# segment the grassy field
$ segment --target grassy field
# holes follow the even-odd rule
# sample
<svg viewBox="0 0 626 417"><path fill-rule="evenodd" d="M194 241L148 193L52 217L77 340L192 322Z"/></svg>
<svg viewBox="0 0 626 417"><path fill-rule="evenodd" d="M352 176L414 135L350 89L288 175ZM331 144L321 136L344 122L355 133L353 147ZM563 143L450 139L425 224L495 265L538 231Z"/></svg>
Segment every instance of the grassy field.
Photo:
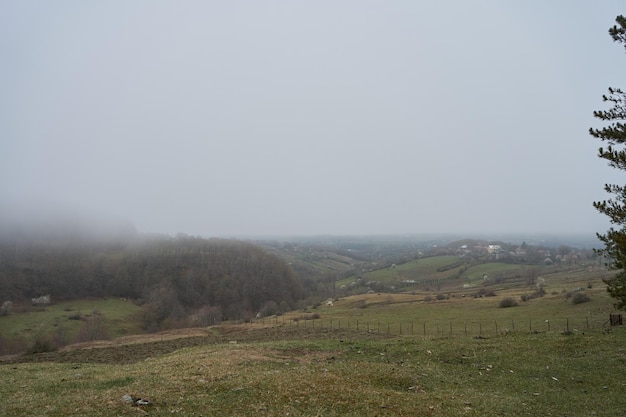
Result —
<svg viewBox="0 0 626 417"><path fill-rule="evenodd" d="M13 314L6 316L0 316L0 336L6 339L22 341L25 345L29 345L36 337L47 336L64 338L67 343L75 340L80 330L89 319L102 319L106 330L102 336L117 337L137 333L141 331L139 324L131 318L140 308L128 301L115 298L105 299L97 299L85 299L54 303L46 307L16 306Z"/></svg>
<svg viewBox="0 0 626 417"><path fill-rule="evenodd" d="M0 414L10 416L117 416L121 415L184 416L234 416L249 415L272 416L583 416L623 416L626 412L623 377L626 349L626 334L622 328L609 333L597 332L570 335L518 332L494 338L427 338L406 336L383 339L371 339L357 333L318 338L304 333L291 335L291 339L280 340L268 330L267 338L274 341L234 341L245 336L245 325L239 332L229 331L230 342L216 343L209 337L204 345L182 348L173 352L119 365L90 363L88 354L79 362L20 363L2 366ZM134 406L121 400L126 394L150 400L151 406Z"/></svg>
<svg viewBox="0 0 626 417"><path fill-rule="evenodd" d="M412 287L420 289L455 290L461 289L466 284L477 286L482 283L484 275L493 276L500 274L513 274L520 273L522 267L516 264L496 263L487 263L471 266L465 263L457 256L434 256L411 261L362 274L363 280L367 282L372 281L388 285L395 285L406 289ZM337 282L338 287L351 285L358 278L350 277Z"/></svg>
<svg viewBox="0 0 626 417"><path fill-rule="evenodd" d="M77 313L105 318L111 336L127 335L116 339L68 346L55 352L6 358L0 364L0 416L115 416L128 415L175 416L418 416L626 416L626 387L623 377L626 366L626 328L606 326L607 316L615 310L601 280L602 271L578 270L545 275L545 296L521 302L521 296L536 290L536 286L521 282L490 285L495 295L476 297L476 288L450 290L439 299L430 291L390 294L368 294L335 299L332 304L244 323L171 331L157 334L129 336L136 327L131 318L139 308L123 300L85 300L51 306L42 311L31 311L0 318L0 332L22 336L59 323L85 322L68 318ZM151 405L136 406L122 400L126 394L150 400ZM500 308L500 301L510 296L518 301L518 307ZM589 302L573 304L571 294L586 293Z"/></svg>

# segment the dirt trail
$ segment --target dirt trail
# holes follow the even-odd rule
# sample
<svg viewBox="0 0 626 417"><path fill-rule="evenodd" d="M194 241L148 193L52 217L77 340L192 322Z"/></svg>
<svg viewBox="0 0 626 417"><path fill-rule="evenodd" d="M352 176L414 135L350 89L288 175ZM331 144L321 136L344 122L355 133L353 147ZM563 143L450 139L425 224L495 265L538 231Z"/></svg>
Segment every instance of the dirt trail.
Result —
<svg viewBox="0 0 626 417"><path fill-rule="evenodd" d="M278 327L255 327L251 328L244 325L224 325L207 328L181 329L153 334L129 336L107 341L98 341L69 345L57 351L26 355L16 355L0 358L0 364L7 364L31 362L95 363L116 364L129 364L170 353L183 348L203 345L225 343L234 341L244 343L283 340L324 338L358 339L369 338L378 339L387 337L380 334L342 330L335 330L330 333L324 333L310 329Z"/></svg>

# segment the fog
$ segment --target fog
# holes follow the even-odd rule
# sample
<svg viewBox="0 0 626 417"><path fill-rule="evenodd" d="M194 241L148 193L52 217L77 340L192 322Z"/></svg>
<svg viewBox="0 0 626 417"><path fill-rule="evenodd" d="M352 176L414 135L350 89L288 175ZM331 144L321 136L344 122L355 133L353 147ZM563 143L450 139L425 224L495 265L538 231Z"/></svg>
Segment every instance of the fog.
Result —
<svg viewBox="0 0 626 417"><path fill-rule="evenodd" d="M623 9L623 1L584 2L346 1L226 1L125 1L3 1L0 5L0 209L3 217L37 218L50 213L80 213L129 221L141 232L217 236L418 234L423 233L592 233L606 231L609 222L591 206L593 201L607 198L602 185L624 179L596 156L600 143L586 132L602 125L591 116L609 86L626 87L624 48L612 42L607 32Z"/></svg>

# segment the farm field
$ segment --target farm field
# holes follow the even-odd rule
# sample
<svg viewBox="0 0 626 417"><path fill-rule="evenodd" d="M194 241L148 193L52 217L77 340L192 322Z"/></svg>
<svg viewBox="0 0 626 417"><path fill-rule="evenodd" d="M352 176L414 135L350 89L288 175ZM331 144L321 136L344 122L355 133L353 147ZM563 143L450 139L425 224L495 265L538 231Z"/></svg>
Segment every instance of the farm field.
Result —
<svg viewBox="0 0 626 417"><path fill-rule="evenodd" d="M485 279L505 281L519 281L533 273L539 274L549 269L535 266L529 266L497 262L483 263L474 263L462 260L457 256L448 255L428 257L363 273L357 276L348 277L337 282L337 288L349 288L357 284L360 279L367 284L376 283L386 285L392 285L402 291L415 290L426 291L457 291L466 287L473 287L482 285Z"/></svg>

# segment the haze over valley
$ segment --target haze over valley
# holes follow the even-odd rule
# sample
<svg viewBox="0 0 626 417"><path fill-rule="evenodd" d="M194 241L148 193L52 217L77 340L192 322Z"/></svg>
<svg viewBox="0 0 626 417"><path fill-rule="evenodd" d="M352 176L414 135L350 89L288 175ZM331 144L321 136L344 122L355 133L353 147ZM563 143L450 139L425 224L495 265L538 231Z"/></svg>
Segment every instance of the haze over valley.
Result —
<svg viewBox="0 0 626 417"><path fill-rule="evenodd" d="M37 219L44 213L119 219L142 233L226 237L458 234L580 234L592 237L609 225L592 207L592 202L605 198L602 186L616 175L596 157L597 144L587 133L606 87L623 81L623 53L607 40L606 32L621 2L576 3L564 2L509 4L496 1L400 2L283 3L153 2L39 3L10 1L0 4L1 71L0 75L0 218L22 216Z"/></svg>

